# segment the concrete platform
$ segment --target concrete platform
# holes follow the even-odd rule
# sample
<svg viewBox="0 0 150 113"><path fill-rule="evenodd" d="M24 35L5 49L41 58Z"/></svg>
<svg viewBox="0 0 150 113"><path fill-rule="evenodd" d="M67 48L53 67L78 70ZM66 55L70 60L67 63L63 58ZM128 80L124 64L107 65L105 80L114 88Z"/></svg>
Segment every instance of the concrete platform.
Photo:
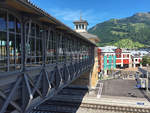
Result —
<svg viewBox="0 0 150 113"><path fill-rule="evenodd" d="M54 100L56 99L57 100L77 102L84 103L90 103L106 105L124 106L129 107L135 107L146 108L150 108L150 102L149 98L150 94L147 95L145 91L146 90L141 90L137 88L136 87L136 82L135 80L131 80L115 79L110 79L112 80L99 81L97 85L97 88L89 93L86 93L85 96L75 95L61 95L61 94L55 97ZM101 95L98 99L97 97L98 93L101 88L100 87L101 82L103 84L102 87L102 92L100 93Z"/></svg>
<svg viewBox="0 0 150 113"><path fill-rule="evenodd" d="M97 87L95 91L94 90L95 95L97 95L99 90L100 83L103 83L102 94L100 95L111 96L125 97L140 98L148 98L146 97L147 95L145 90L141 90L136 87L136 81L134 80L130 80L116 79L112 79L110 80L99 81L99 84L98 82ZM150 95L149 96L150 98Z"/></svg>

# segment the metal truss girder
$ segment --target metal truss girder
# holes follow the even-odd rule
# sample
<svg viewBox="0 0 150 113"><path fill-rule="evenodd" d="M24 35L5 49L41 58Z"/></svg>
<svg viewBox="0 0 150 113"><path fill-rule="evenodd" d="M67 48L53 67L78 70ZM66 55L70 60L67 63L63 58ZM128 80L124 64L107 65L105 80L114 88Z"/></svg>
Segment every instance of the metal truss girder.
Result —
<svg viewBox="0 0 150 113"><path fill-rule="evenodd" d="M24 88L26 89L22 89L27 91L25 95L26 97L24 98L26 98L23 103L23 110L26 111L29 107L33 98L32 92L29 81L28 76L29 75L25 74L23 75L25 86ZM24 90L23 94L25 92Z"/></svg>
<svg viewBox="0 0 150 113"><path fill-rule="evenodd" d="M55 82L56 88L55 86L56 89L60 87L63 83L62 82L62 78L59 67L57 66L56 65L55 74Z"/></svg>
<svg viewBox="0 0 150 113"><path fill-rule="evenodd" d="M71 63L72 70L73 74L73 80L75 78L75 74L76 74L75 68L73 63Z"/></svg>
<svg viewBox="0 0 150 113"><path fill-rule="evenodd" d="M16 103L14 101L10 101L10 103L15 109L16 107L16 111L17 110L20 112L22 112L22 110L20 106ZM1 91L0 90L0 95L5 101L7 98L7 96Z"/></svg>
<svg viewBox="0 0 150 113"><path fill-rule="evenodd" d="M42 96L45 97L48 95L51 87L50 82L48 78L47 73L44 68L42 71Z"/></svg>
<svg viewBox="0 0 150 113"><path fill-rule="evenodd" d="M67 65L65 65L68 75L68 80L66 81L70 81L71 77L69 70Z"/></svg>
<svg viewBox="0 0 150 113"><path fill-rule="evenodd" d="M60 70L60 71L62 78L62 82L65 83L65 78L64 69L65 71L64 67L64 65Z"/></svg>
<svg viewBox="0 0 150 113"><path fill-rule="evenodd" d="M52 72L50 72L51 74L49 81L51 83L52 87L52 88L56 88L57 90L58 86L59 88L61 84L63 84L62 80L63 82L62 76L60 70L60 68L56 66Z"/></svg>
<svg viewBox="0 0 150 113"><path fill-rule="evenodd" d="M3 104L1 111L0 109L0 113L4 113L12 99L18 87L22 80L21 76L20 78L19 76L18 79L17 79L15 84L12 89L9 95L8 96L8 97L4 103L4 106Z"/></svg>
<svg viewBox="0 0 150 113"><path fill-rule="evenodd" d="M25 74L24 75L24 79L28 90L29 96L32 101L33 97L30 85L29 80L27 76L29 75Z"/></svg>
<svg viewBox="0 0 150 113"><path fill-rule="evenodd" d="M72 63L73 70L75 73L75 66L74 65L76 64Z"/></svg>
<svg viewBox="0 0 150 113"><path fill-rule="evenodd" d="M78 72L78 63L76 63L75 66L75 78L77 76Z"/></svg>
<svg viewBox="0 0 150 113"><path fill-rule="evenodd" d="M57 65L57 70L59 75L61 79L61 81L60 81L62 84L63 80L60 67Z"/></svg>
<svg viewBox="0 0 150 113"><path fill-rule="evenodd" d="M74 74L71 63L69 67L70 76L70 80L74 80L73 79L74 75L73 77Z"/></svg>
<svg viewBox="0 0 150 113"><path fill-rule="evenodd" d="M67 71L66 64L63 66L62 72L63 70L63 74L61 75L63 75L63 79L65 83L68 81Z"/></svg>
<svg viewBox="0 0 150 113"><path fill-rule="evenodd" d="M34 95L37 90L37 92L41 98L42 96L42 95L39 89L38 88L40 82L42 77L42 75L40 74L37 81L35 85L34 84L31 78L29 77L31 76L28 76L29 82L30 83L33 88L34 86L34 89L32 91L32 95Z"/></svg>
<svg viewBox="0 0 150 113"><path fill-rule="evenodd" d="M60 77L56 75L58 75L58 73L55 69L55 74L54 79L55 89L59 89L58 88L60 84Z"/></svg>
<svg viewBox="0 0 150 113"><path fill-rule="evenodd" d="M82 70L81 68L80 61L77 66L78 70L77 77L79 75Z"/></svg>
<svg viewBox="0 0 150 113"><path fill-rule="evenodd" d="M55 82L54 84L55 77L54 79L55 75L55 71L54 70L50 72L50 76L49 80L51 84L51 87L54 88L55 86Z"/></svg>
<svg viewBox="0 0 150 113"><path fill-rule="evenodd" d="M48 71L47 73L45 69L45 73L46 79L48 83L48 90L46 96L48 96L50 92L51 87L52 89L50 81L48 77Z"/></svg>

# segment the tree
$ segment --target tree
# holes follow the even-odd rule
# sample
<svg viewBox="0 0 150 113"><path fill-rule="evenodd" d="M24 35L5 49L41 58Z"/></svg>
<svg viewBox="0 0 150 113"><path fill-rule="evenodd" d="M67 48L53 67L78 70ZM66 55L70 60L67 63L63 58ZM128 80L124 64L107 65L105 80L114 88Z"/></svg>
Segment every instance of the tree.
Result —
<svg viewBox="0 0 150 113"><path fill-rule="evenodd" d="M145 64L149 64L150 66L150 56L144 56L142 60L142 65L145 66L147 65Z"/></svg>

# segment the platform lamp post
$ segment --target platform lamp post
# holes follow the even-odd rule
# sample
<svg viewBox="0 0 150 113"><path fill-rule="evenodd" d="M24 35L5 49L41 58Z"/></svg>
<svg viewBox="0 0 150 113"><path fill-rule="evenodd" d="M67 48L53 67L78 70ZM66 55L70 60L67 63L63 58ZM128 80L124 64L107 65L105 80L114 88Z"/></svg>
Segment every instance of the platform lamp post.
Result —
<svg viewBox="0 0 150 113"><path fill-rule="evenodd" d="M149 74L148 70L149 64L147 64L147 83L146 83L147 85L146 90L148 94L149 92Z"/></svg>

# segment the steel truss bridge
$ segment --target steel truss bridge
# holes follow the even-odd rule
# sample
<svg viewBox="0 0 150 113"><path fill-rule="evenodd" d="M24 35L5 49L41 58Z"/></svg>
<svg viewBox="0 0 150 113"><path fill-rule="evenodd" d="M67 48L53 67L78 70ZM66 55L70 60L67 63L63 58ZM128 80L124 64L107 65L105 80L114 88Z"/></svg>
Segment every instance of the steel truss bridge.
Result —
<svg viewBox="0 0 150 113"><path fill-rule="evenodd" d="M24 0L0 0L0 113L9 113L13 111L16 111L20 113L28 112L31 108L39 104L52 97L63 88L68 85L82 74L87 71L93 66L94 62L94 49L95 45L91 42L68 27L36 6L31 3Z"/></svg>

